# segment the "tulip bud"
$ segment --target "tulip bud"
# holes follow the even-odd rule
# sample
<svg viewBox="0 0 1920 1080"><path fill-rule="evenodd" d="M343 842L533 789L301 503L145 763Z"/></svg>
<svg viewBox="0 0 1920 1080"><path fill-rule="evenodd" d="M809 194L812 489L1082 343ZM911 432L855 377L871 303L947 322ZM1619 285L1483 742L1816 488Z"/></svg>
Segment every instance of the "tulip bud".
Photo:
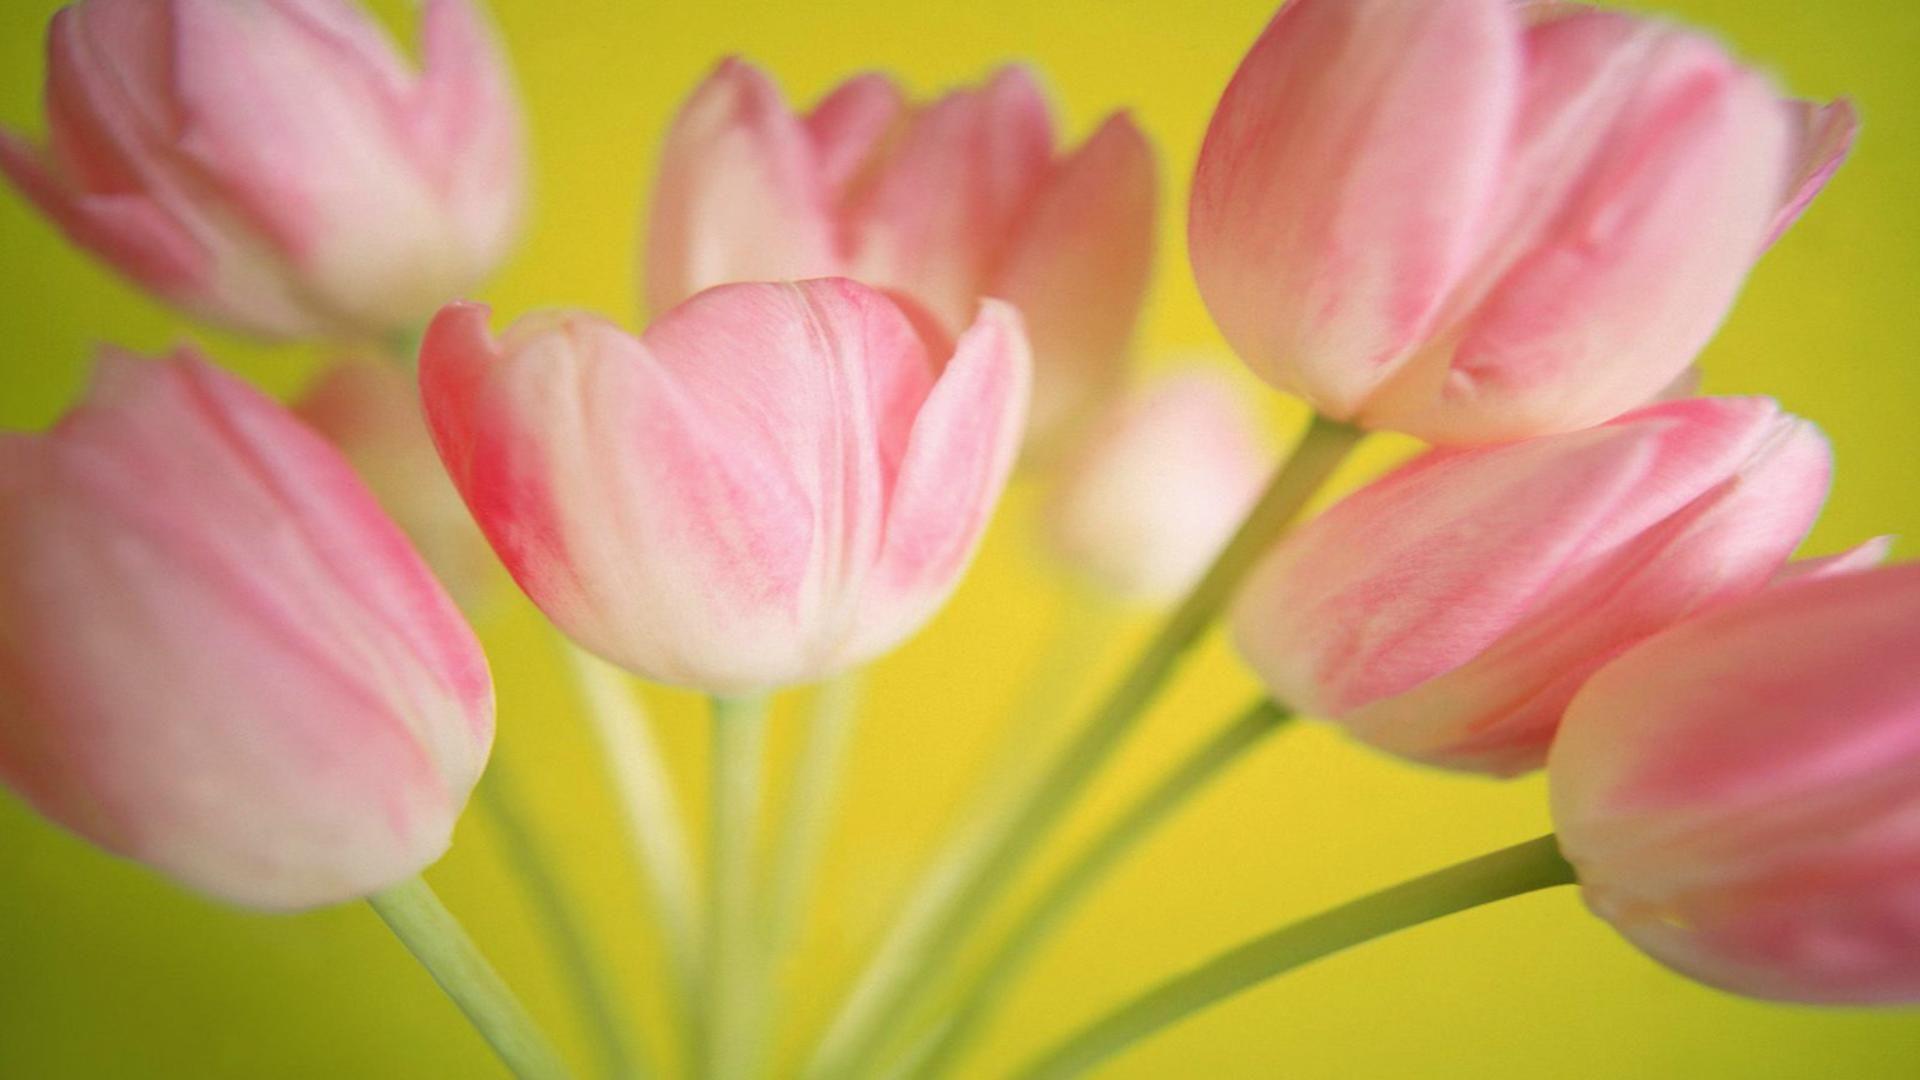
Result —
<svg viewBox="0 0 1920 1080"><path fill-rule="evenodd" d="M1188 592L1219 553L1255 501L1274 462L1255 417L1232 383L1221 376L1198 369L1160 379L1112 408L1063 464L1046 508L1046 538L1058 560L1102 591L1131 601L1168 602Z"/></svg>
<svg viewBox="0 0 1920 1080"><path fill-rule="evenodd" d="M1602 669L1575 697L1549 760L1549 786L1562 849L1577 869L1588 906L1655 959L1691 977L1736 993L1775 1000L1843 1004L1920 1003L1920 663L1920 566L1906 565L1799 581L1688 622L1641 644Z"/></svg>
<svg viewBox="0 0 1920 1080"><path fill-rule="evenodd" d="M1566 703L1588 675L1619 651L1691 614L1763 588L1803 538L1826 496L1830 467L1827 445L1815 429L1760 398L1701 398L1644 408L1596 429L1487 448L1430 452L1343 500L1290 538L1259 569L1238 602L1234 628L1239 648L1278 699L1305 712L1337 719L1363 740L1402 756L1445 767L1510 775L1540 766Z"/></svg>
<svg viewBox="0 0 1920 1080"><path fill-rule="evenodd" d="M637 339L590 315L555 314L524 319L497 342L488 335L485 307L449 305L432 324L422 350L421 384L431 429L454 482L510 572L550 619L588 650L651 679L731 694L821 679L885 652L920 626L954 589L1003 487L1025 417L1028 355L1016 312L990 300L955 347L933 345L906 311L884 294L845 279L740 285L710 289L666 314Z"/></svg>
<svg viewBox="0 0 1920 1080"><path fill-rule="evenodd" d="M648 306L661 313L708 286L730 282L845 276L909 296L932 313L950 336L966 327L981 296L1001 297L1021 308L1036 356L1032 440L1053 440L1119 385L1151 266L1157 181L1151 149L1127 116L1112 115L1077 151L1058 153L1046 101L1031 75L1017 66L1000 70L982 87L957 90L928 105L910 104L891 80L870 73L847 81L803 117L791 111L768 76L740 60L727 60L684 104L662 149L644 258Z"/></svg>
<svg viewBox="0 0 1920 1080"><path fill-rule="evenodd" d="M428 571L339 455L276 404L185 352L165 363L107 354L87 400L44 436L0 435L0 777L48 817L112 852L143 862L194 889L252 908L296 909L362 897L407 878L437 859L487 758L493 730L493 688L479 644Z"/></svg>
<svg viewBox="0 0 1920 1080"><path fill-rule="evenodd" d="M480 608L498 579L498 562L446 474L425 423L416 378L409 372L388 364L347 359L333 365L304 392L293 411L340 450L452 595L470 612Z"/></svg>
<svg viewBox="0 0 1920 1080"><path fill-rule="evenodd" d="M1751 264L1839 166L1854 128L1851 109L1788 102L1709 39L1662 23L1575 4L1518 5L1509 0L1293 0L1284 6L1246 57L1215 112L1195 175L1188 233L1196 280L1222 332L1257 373L1333 418L1446 443L1482 443L1583 428L1647 401L1681 374L1726 315Z"/></svg>
<svg viewBox="0 0 1920 1080"><path fill-rule="evenodd" d="M502 57L471 0L428 0L421 16L421 71L413 71L371 19L348 0L317 0L296 4L193 0L82 0L55 15L49 33L46 99L50 143L44 154L15 135L0 134L0 170L73 240L152 293L192 314L265 337L374 339L414 327L495 267L513 239L522 197L522 148L517 109Z"/></svg>

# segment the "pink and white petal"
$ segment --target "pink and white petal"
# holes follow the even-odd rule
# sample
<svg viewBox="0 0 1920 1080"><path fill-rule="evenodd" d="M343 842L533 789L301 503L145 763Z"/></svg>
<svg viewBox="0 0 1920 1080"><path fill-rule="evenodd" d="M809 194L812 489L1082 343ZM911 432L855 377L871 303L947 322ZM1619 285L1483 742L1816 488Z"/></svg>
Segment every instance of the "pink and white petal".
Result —
<svg viewBox="0 0 1920 1080"><path fill-rule="evenodd" d="M1761 852L1835 845L1846 838L1842 830L1799 827L1838 814L1877 793L1912 801L1912 777L1920 773L1920 731L1912 722L1915 668L1909 661L1920 640L1920 566L1908 564L1804 582L1792 588L1770 589L1654 637L1612 662L1586 685L1570 707L1548 763L1555 820L1575 865L1602 865L1651 894L1679 892L1708 875L1737 871ZM1845 722L1808 722L1809 717L1845 718ZM1913 812L1890 821L1917 824ZM1672 852L1689 853L1676 864Z"/></svg>
<svg viewBox="0 0 1920 1080"><path fill-rule="evenodd" d="M1843 98L1823 105L1808 101L1793 100L1785 103L1797 141L1796 162L1784 202L1777 213L1766 241L1769 246L1780 238L1802 214L1842 165L1853 148L1859 129L1859 114L1850 100Z"/></svg>
<svg viewBox="0 0 1920 1080"><path fill-rule="evenodd" d="M1157 175L1152 148L1128 116L1117 115L1108 119L1087 143L1057 167L1014 226L1010 249L1002 259L986 292L1015 304L1024 316L1034 355L1034 387L1028 440L1042 444L1124 381L1131 343L1152 268L1156 228Z"/></svg>
<svg viewBox="0 0 1920 1080"><path fill-rule="evenodd" d="M1355 493L1297 531L1258 569L1233 613L1238 647L1280 699L1307 711L1342 718L1467 665L1537 611L1552 609L1596 574L1616 565L1641 537L1736 472L1774 434L1779 410L1766 399L1697 399L1644 410L1616 424L1573 434L1469 451L1433 451ZM1456 713L1438 709L1432 725L1444 732Z"/></svg>
<svg viewBox="0 0 1920 1080"><path fill-rule="evenodd" d="M491 267L504 257L517 232L525 191L525 158L523 120L500 40L472 0L430 0L421 16L422 72L414 105L417 167L434 179L449 203L448 211L454 223L450 237L470 247L469 257L479 266Z"/></svg>
<svg viewBox="0 0 1920 1080"><path fill-rule="evenodd" d="M1283 6L1238 69L1213 116L1195 175L1188 231L1195 276L1213 317L1237 352L1264 378L1337 418L1350 418L1427 331L1475 249L1504 160L1520 87L1517 15L1506 0L1442 0L1419 4L1385 0L1296 0Z"/></svg>
<svg viewBox="0 0 1920 1080"><path fill-rule="evenodd" d="M986 300L972 326L961 335L954 354L918 413L889 501L883 545L861 597L860 622L838 646L838 667L859 664L891 650L925 623L954 590L996 507L1021 443L1031 382L1031 355L1018 312L1002 301Z"/></svg>
<svg viewBox="0 0 1920 1080"><path fill-rule="evenodd" d="M126 521L65 495L38 500L34 514L0 521L0 554L25 571L0 582L9 629L31 628L15 638L23 682L0 675L11 709L0 724L0 771L45 813L110 850L150 863L187 884L245 905L280 910L348 900L415 872L445 849L464 791L452 792L404 722L350 677L310 661L302 638L261 631L253 598L171 540L128 529Z"/></svg>
<svg viewBox="0 0 1920 1080"><path fill-rule="evenodd" d="M1011 67L1000 71L985 87L955 91L917 113L869 185L845 211L853 245L850 275L874 285L901 291L928 309L948 334L956 334L974 314L976 303L1017 217L1047 175L1052 158L1052 122L1044 98L1025 68Z"/></svg>
<svg viewBox="0 0 1920 1080"><path fill-rule="evenodd" d="M1832 461L1825 441L1810 424L1783 418L1772 426L1749 460L1722 482L1693 481L1698 497L1656 523L1645 524L1631 541L1571 562L1561 572L1565 581L1542 597L1487 650L1459 667L1408 692L1365 708L1347 721L1370 742L1438 765L1511 776L1542 766L1566 707L1588 677L1621 651L1687 617L1743 597L1765 586L1805 536L1825 499ZM1641 492L1657 503L1657 471L1642 482Z"/></svg>
<svg viewBox="0 0 1920 1080"><path fill-rule="evenodd" d="M1613 14L1594 14L1561 20L1531 31L1529 95L1521 135L1525 152L1501 198L1505 210L1494 242L1461 298L1472 310L1448 316L1449 328L1363 414L1362 421L1444 443L1485 442L1588 427L1650 398L1682 371L1721 322L1752 264L1778 202L1788 133L1770 86L1737 66L1714 42L1684 32L1653 30Z"/></svg>
<svg viewBox="0 0 1920 1080"><path fill-rule="evenodd" d="M682 107L662 146L645 253L646 303L658 315L701 290L727 282L791 280L832 275L842 270L827 188L812 141L767 75L742 60L725 60Z"/></svg>
<svg viewBox="0 0 1920 1080"><path fill-rule="evenodd" d="M121 194L88 194L70 189L48 171L35 150L11 133L0 131L0 169L24 196L57 224L73 242L98 256L134 281L166 297L182 300L198 297L207 286L212 273L210 253L192 234L150 198L134 190Z"/></svg>
<svg viewBox="0 0 1920 1080"><path fill-rule="evenodd" d="M1811 581L1874 569L1885 563L1890 557L1895 537L1890 534L1872 538L1846 551L1823 557L1796 560L1787 564L1774 578L1774 585Z"/></svg>
<svg viewBox="0 0 1920 1080"><path fill-rule="evenodd" d="M848 79L819 101L804 122L816 150L820 177L834 204L842 202L851 190L876 164L885 144L908 114L905 93L889 76L872 71Z"/></svg>

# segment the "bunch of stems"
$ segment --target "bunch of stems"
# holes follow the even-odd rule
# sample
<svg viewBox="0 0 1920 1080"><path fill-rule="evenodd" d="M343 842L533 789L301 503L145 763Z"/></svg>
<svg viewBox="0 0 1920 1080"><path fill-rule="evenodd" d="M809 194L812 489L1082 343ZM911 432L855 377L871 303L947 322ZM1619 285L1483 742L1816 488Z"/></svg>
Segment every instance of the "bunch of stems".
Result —
<svg viewBox="0 0 1920 1080"><path fill-rule="evenodd" d="M964 979L957 960L980 926L1137 726L1149 705L1255 565L1361 439L1358 429L1316 417L1232 540L1086 722L1036 770L1003 769L917 883L800 1069L811 1080L938 1077L953 1071L1042 946L1114 867L1292 717L1284 705L1258 700L1183 758L1093 835L1036 896ZM762 859L760 832L768 699L716 697L713 702L709 845L703 905L694 884L686 834L664 763L625 677L582 653L568 654L608 758L666 952L688 1073L712 1080L744 1080L767 1073L774 1059L777 968L797 940L828 827L839 768L852 732L858 687L849 677L818 688L770 852ZM1163 983L1058 1043L1018 1075L1039 1080L1069 1078L1227 996L1332 952L1451 912L1574 880L1550 835L1427 875L1253 939ZM518 1076L543 1078L567 1075L558 1056L425 886L417 882L374 898L374 904ZM644 1076L613 1000L551 871L542 865L506 787L490 799L512 859L548 923L596 1047L603 1076ZM1042 678L1039 692L1059 700L1059 680Z"/></svg>

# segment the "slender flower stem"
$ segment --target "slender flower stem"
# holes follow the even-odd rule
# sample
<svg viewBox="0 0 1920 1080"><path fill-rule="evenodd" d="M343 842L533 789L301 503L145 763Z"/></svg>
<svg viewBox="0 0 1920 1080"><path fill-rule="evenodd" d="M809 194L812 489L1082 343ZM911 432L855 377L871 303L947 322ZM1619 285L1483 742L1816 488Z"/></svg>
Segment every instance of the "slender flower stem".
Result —
<svg viewBox="0 0 1920 1080"><path fill-rule="evenodd" d="M684 1026L690 1022L690 1010L700 993L701 936L692 864L683 816L668 772L646 716L625 673L562 639L562 652L576 682L609 771L627 830L631 837L652 908L661 929L674 991L674 1001Z"/></svg>
<svg viewBox="0 0 1920 1080"><path fill-rule="evenodd" d="M462 1012L519 1080L562 1080L570 1074L534 1021L423 879L416 877L369 897L368 902Z"/></svg>
<svg viewBox="0 0 1920 1080"><path fill-rule="evenodd" d="M832 819L833 803L845 755L854 730L861 693L859 672L848 672L817 686L810 708L802 720L808 725L788 796L781 814L781 829L776 843L768 889L766 948L774 958L791 947L803 929L809 898Z"/></svg>
<svg viewBox="0 0 1920 1080"><path fill-rule="evenodd" d="M1561 855L1552 834L1451 866L1372 894L1246 942L1185 973L1164 982L1067 1039L1017 1075L1023 1080L1063 1080L1078 1076L1122 1050L1226 998L1266 980L1346 948L1453 913L1549 887L1575 883L1574 870Z"/></svg>
<svg viewBox="0 0 1920 1080"><path fill-rule="evenodd" d="M1078 680L1097 660L1114 624L1111 605L1088 593L1070 594L1022 693L1016 698L1000 743L985 766L979 787L946 844L938 851L903 904L894 935L886 943L899 948L911 940L899 931L927 924L965 880L977 873L992 852L993 843L1037 786L1050 749L1056 745L1063 726L1061 714L1071 706ZM919 1040L890 1075L912 1076L920 1055L934 1050L934 1037ZM903 964L911 961L905 951L888 952L885 945L870 975L883 963Z"/></svg>
<svg viewBox="0 0 1920 1080"><path fill-rule="evenodd" d="M503 855L534 907L572 988L580 1013L590 1032L604 1076L618 1080L647 1074L634 1053L629 1031L620 1018L619 997L599 963L587 934L534 834L506 761L496 752L478 791L480 805L493 821Z"/></svg>
<svg viewBox="0 0 1920 1080"><path fill-rule="evenodd" d="M982 855L898 919L829 1028L807 1071L809 1077L832 1080L863 1071L902 1017L912 1011L969 932L1128 735L1155 695L1259 560L1365 433L1344 423L1315 416L1295 450L1216 561L1143 651L1135 666L1095 712L1089 724L1070 740L1007 821L982 840Z"/></svg>
<svg viewBox="0 0 1920 1080"><path fill-rule="evenodd" d="M711 796L706 997L703 1032L705 1075L711 1080L737 1080L752 1073L760 1044L756 1031L763 1014L757 989L762 977L756 933L755 856L765 738L766 699L714 697Z"/></svg>
<svg viewBox="0 0 1920 1080"><path fill-rule="evenodd" d="M982 968L912 1076L933 1077L945 1071L992 1014L1009 987L1052 934L1108 873L1161 825L1213 781L1292 719L1290 711L1262 698L1199 747L1085 846L1024 914Z"/></svg>

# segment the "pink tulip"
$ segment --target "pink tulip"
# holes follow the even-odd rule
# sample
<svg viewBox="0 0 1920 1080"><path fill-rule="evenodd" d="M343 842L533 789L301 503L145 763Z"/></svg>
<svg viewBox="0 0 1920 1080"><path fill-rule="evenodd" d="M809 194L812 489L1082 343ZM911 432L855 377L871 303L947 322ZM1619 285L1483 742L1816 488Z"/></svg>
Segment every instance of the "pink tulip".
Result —
<svg viewBox="0 0 1920 1080"><path fill-rule="evenodd" d="M925 622L953 589L1003 488L1025 416L1029 355L1016 312L991 300L954 347L933 344L909 313L882 293L841 278L788 284L741 284L710 289L666 314L637 339L590 315L556 314L526 318L495 342L483 306L452 304L432 324L422 351L421 380L430 425L453 480L516 581L551 619L586 649L655 680L729 694L815 680L884 653Z"/></svg>
<svg viewBox="0 0 1920 1080"><path fill-rule="evenodd" d="M1022 310L1036 356L1031 439L1052 440L1118 385L1150 270L1157 182L1152 151L1124 113L1112 116L1075 152L1059 154L1045 97L1028 71L1002 68L984 86L955 91L930 104L914 105L883 75L859 75L833 90L806 116L791 111L768 76L745 62L728 59L684 105L662 149L645 258L648 305L661 313L703 288L726 282L846 276L911 296L954 335L968 324L982 295L1004 298Z"/></svg>
<svg viewBox="0 0 1920 1080"><path fill-rule="evenodd" d="M1779 570L1816 518L1830 479L1827 445L1815 429L1760 398L1702 398L1648 407L1596 429L1501 446L1430 452L1345 499L1284 543L1256 573L1238 603L1234 628L1240 649L1278 699L1305 712L1337 719L1363 740L1399 755L1445 767L1510 775L1541 765L1565 705L1588 675L1621 650L1687 616L1758 590Z"/></svg>
<svg viewBox="0 0 1920 1080"><path fill-rule="evenodd" d="M194 889L250 907L291 910L364 896L409 877L438 858L488 755L493 729L492 685L479 644L428 571L339 455L279 406L186 352L164 363L106 354L88 399L43 437L0 432L0 777L47 816L110 851L143 862Z"/></svg>
<svg viewBox="0 0 1920 1080"><path fill-rule="evenodd" d="M1193 268L1207 305L1232 345L1261 376L1332 417L1446 443L1489 442L1587 427L1651 399L1685 369L1727 313L1751 264L1839 166L1856 125L1850 106L1783 101L1763 76L1740 66L1710 39L1660 22L1571 4L1517 4L1510 0L1291 0L1254 45L1218 105L1195 174L1189 228Z"/></svg>
<svg viewBox="0 0 1920 1080"><path fill-rule="evenodd" d="M1218 554L1258 496L1274 461L1251 409L1232 383L1216 374L1197 369L1162 378L1114 405L1063 463L1046 506L1046 537L1058 560L1103 592L1127 600L1166 602L1187 593Z"/></svg>
<svg viewBox="0 0 1920 1080"><path fill-rule="evenodd" d="M1920 662L1920 566L1907 565L1799 581L1682 625L1641 644L1601 670L1574 699L1549 761L1549 785L1562 848L1577 869L1589 906L1657 960L1691 977L1740 994L1779 1000L1843 1004L1920 1003Z"/></svg>
<svg viewBox="0 0 1920 1080"><path fill-rule="evenodd" d="M57 13L49 30L46 99L50 144L43 154L16 135L0 134L0 170L72 239L148 290L193 315L274 338L375 338L413 327L489 272L503 257L514 234L522 196L522 150L517 107L497 45L469 0L427 0L421 15L421 71L413 71L371 19L348 0L83 0Z"/></svg>
<svg viewBox="0 0 1920 1080"><path fill-rule="evenodd" d="M342 452L449 592L471 611L483 606L492 587L500 580L498 562L445 472L424 420L416 378L409 372L389 364L347 358L329 367L297 400L293 411Z"/></svg>

